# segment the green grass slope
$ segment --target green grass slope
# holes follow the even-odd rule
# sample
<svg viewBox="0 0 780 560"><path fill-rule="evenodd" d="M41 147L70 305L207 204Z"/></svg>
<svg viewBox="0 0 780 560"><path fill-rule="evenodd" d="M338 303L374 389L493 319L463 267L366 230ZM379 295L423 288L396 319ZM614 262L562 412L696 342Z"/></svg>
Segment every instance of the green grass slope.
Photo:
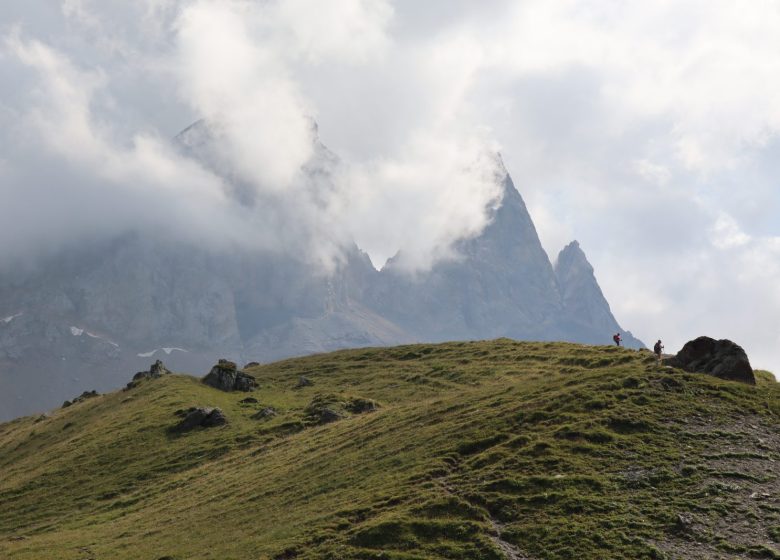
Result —
<svg viewBox="0 0 780 560"><path fill-rule="evenodd" d="M280 362L250 370L258 378L257 403L241 403L247 393L223 393L182 374L144 381L136 388L90 399L42 417L28 417L0 425L0 558L37 560L132 559L507 559L780 558L780 386L765 372L754 387L659 367L648 352L560 343L529 343L504 340L352 350ZM174 411L192 406L218 406L227 414L228 425L176 435L168 429L179 421ZM315 413L325 405L346 418L320 426ZM256 420L253 415L270 405L278 415ZM379 403L376 411L359 412L366 399ZM295 387L301 374L313 381L312 387Z"/></svg>

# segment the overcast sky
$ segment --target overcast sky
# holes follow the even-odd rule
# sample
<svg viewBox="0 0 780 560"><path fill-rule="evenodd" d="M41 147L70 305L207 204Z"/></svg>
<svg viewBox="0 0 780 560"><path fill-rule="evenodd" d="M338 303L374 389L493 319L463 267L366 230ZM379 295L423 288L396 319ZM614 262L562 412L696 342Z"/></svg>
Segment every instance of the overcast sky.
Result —
<svg viewBox="0 0 780 560"><path fill-rule="evenodd" d="M56 250L92 237L152 226L194 242L253 243L306 252L328 265L347 239L356 239L378 265L402 247L414 269L448 257L453 240L478 233L499 196L493 152L498 151L528 205L544 245L553 260L568 240L579 239L619 322L650 345L660 336L670 352L700 334L731 338L745 347L754 365L780 371L780 2L775 0L527 1L301 0L250 2L223 0L5 0L0 11L0 264ZM262 204L246 205L233 199L221 178L176 151L169 140L199 117L220 123L225 159ZM312 118L318 123L320 139L342 162L329 185L313 185L300 178L300 167L312 157Z"/></svg>

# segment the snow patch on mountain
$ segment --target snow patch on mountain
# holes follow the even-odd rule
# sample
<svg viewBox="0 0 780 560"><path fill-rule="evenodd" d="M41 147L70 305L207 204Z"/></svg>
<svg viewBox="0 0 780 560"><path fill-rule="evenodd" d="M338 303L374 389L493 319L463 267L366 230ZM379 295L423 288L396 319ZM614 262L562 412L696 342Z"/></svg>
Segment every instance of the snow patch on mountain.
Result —
<svg viewBox="0 0 780 560"><path fill-rule="evenodd" d="M7 324L24 314L23 312L20 312L0 319L0 322Z"/></svg>
<svg viewBox="0 0 780 560"><path fill-rule="evenodd" d="M99 335L90 332L84 329L75 326L71 326L70 331L72 335L78 337L84 335L84 334L91 338L100 340L105 342L115 347L115 348L119 348L121 346L119 344L109 339Z"/></svg>
<svg viewBox="0 0 780 560"><path fill-rule="evenodd" d="M144 353L138 353L137 355L138 357L147 358L154 356L154 354L161 351L168 355L175 351L181 352L188 353L189 351L185 349L176 347L164 347L160 348Z"/></svg>

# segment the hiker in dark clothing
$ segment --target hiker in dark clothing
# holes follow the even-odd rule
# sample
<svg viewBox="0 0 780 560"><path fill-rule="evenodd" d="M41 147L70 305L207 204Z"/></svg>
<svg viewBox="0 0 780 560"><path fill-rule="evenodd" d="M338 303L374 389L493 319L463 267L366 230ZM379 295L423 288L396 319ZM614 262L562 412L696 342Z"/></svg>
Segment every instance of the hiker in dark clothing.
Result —
<svg viewBox="0 0 780 560"><path fill-rule="evenodd" d="M618 332L613 336L613 340L617 346L620 346L622 339L620 333Z"/></svg>
<svg viewBox="0 0 780 560"><path fill-rule="evenodd" d="M656 356L658 362L660 363L661 359L661 355L664 348L664 347L660 339L655 343L654 348L654 350L653 350Z"/></svg>

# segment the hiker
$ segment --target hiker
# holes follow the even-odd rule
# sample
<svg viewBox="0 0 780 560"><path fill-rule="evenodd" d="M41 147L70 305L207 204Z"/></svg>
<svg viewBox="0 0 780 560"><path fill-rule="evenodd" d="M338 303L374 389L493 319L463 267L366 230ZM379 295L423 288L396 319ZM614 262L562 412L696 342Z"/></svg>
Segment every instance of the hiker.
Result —
<svg viewBox="0 0 780 560"><path fill-rule="evenodd" d="M664 348L664 347L661 340L660 339L655 343L654 348L654 350L653 350L656 356L658 364L659 362L660 364L662 352Z"/></svg>
<svg viewBox="0 0 780 560"><path fill-rule="evenodd" d="M617 346L620 346L622 339L620 333L618 332L613 336L613 340Z"/></svg>

